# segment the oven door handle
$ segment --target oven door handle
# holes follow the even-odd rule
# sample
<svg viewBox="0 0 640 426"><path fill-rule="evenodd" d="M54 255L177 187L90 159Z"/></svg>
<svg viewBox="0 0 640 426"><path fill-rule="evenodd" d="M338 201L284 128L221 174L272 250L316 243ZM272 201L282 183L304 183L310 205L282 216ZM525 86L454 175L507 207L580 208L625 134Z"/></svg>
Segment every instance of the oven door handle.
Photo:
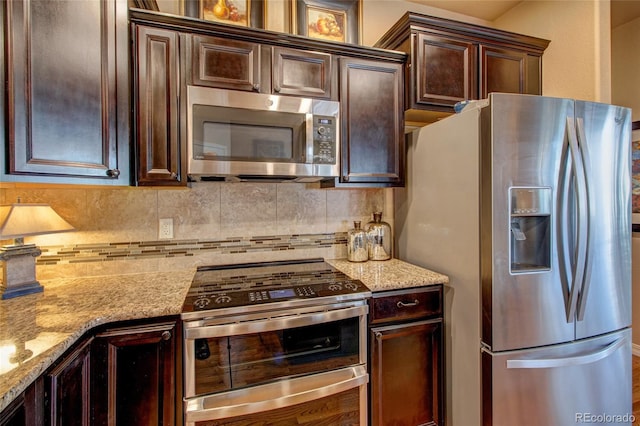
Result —
<svg viewBox="0 0 640 426"><path fill-rule="evenodd" d="M331 322L356 317L365 317L368 312L368 307L365 305L334 310L301 314L281 316L258 320L217 325L197 327L185 329L184 333L185 339L193 339L214 338L249 334L307 326L322 323Z"/></svg>
<svg viewBox="0 0 640 426"><path fill-rule="evenodd" d="M333 371L305 376L248 388L195 398L187 401L185 413L186 424L190 425L196 422L230 418L278 409L319 399L368 384L369 377L365 366L358 365Z"/></svg>

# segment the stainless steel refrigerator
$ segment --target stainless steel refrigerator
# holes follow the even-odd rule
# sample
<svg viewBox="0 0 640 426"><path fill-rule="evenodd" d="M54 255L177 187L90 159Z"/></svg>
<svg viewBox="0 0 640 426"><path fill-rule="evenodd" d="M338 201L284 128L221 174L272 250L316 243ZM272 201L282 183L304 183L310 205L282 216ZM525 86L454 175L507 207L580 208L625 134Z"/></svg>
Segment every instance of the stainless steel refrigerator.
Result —
<svg viewBox="0 0 640 426"><path fill-rule="evenodd" d="M585 423L630 424L632 411L631 382L631 114L628 108L556 98L510 94L495 94L467 106L463 111L411 133L408 143L407 188L394 190L396 249L397 257L448 275L451 280L445 291L446 413L447 425L562 426Z"/></svg>

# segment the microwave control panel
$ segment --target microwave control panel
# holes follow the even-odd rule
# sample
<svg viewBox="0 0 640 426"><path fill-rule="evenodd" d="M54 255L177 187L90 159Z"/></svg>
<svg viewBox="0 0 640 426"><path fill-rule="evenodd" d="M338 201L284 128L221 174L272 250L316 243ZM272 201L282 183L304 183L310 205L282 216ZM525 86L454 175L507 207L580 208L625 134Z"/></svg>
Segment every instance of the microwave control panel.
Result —
<svg viewBox="0 0 640 426"><path fill-rule="evenodd" d="M313 118L314 125L313 131L314 135L313 142L313 164L336 164L337 158L336 148L337 118L332 116L324 116L314 115Z"/></svg>

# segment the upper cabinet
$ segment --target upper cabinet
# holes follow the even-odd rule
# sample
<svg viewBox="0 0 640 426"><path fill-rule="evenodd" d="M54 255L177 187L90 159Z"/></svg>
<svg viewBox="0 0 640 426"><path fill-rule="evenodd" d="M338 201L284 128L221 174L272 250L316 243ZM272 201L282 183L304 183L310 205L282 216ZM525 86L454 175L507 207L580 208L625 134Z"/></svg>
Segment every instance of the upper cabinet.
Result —
<svg viewBox="0 0 640 426"><path fill-rule="evenodd" d="M130 9L133 44L133 102L137 185L186 185L188 122L187 87L192 85L239 91L340 101L341 172L340 177L323 182L323 187L344 186L402 186L404 182L404 70L407 54L400 52L318 40L300 36L184 18L137 9Z"/></svg>
<svg viewBox="0 0 640 426"><path fill-rule="evenodd" d="M407 121L429 122L453 112L452 106L461 101L486 98L490 92L520 93L542 95L542 54L550 42L547 40L441 18L408 12L376 43L377 47L398 50L410 55L407 77L406 109Z"/></svg>
<svg viewBox="0 0 640 426"><path fill-rule="evenodd" d="M7 155L3 162L8 167L2 171L4 181L67 182L95 184L129 185L129 98L127 0L105 1L60 1L16 0L1 3L0 12L3 24L2 36L4 40L0 61L6 87L1 120L6 145L1 155Z"/></svg>

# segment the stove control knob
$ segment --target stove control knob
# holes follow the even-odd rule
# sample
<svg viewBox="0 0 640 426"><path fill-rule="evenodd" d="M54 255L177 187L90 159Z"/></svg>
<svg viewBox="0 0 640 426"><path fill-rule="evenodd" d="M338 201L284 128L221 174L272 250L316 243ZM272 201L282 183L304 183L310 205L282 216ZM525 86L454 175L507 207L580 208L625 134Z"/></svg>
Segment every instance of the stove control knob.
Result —
<svg viewBox="0 0 640 426"><path fill-rule="evenodd" d="M330 284L328 288L332 291L338 291L342 289L342 286L339 284Z"/></svg>
<svg viewBox="0 0 640 426"><path fill-rule="evenodd" d="M358 286L356 284L352 283L347 283L346 285L345 283L345 288L352 291L356 291L358 288Z"/></svg>
<svg viewBox="0 0 640 426"><path fill-rule="evenodd" d="M194 306L198 309L202 309L206 307L210 303L210 299L205 297L206 298L200 298L194 301Z"/></svg>
<svg viewBox="0 0 640 426"><path fill-rule="evenodd" d="M217 304L228 303L231 301L231 297L230 296L222 295L223 296L219 296L215 299L215 303Z"/></svg>

